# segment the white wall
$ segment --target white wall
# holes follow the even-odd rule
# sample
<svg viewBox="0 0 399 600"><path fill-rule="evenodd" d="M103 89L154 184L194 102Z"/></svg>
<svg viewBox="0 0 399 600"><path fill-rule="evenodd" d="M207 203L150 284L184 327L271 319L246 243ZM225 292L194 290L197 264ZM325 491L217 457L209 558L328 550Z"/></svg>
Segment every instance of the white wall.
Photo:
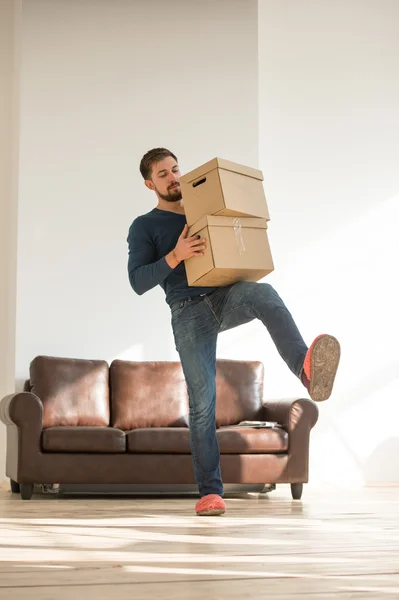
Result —
<svg viewBox="0 0 399 600"><path fill-rule="evenodd" d="M342 360L334 395L330 401L320 406L320 419L312 438L312 479L359 485L366 483L399 482L399 358L397 341L399 337L398 305L399 207L399 3L395 0L337 0L330 2L315 0L259 0L260 165L264 172L271 213L270 236L277 270L270 279L278 289L293 313L308 342L317 334L326 330L338 336L342 343ZM276 365L273 352L268 348L264 358L270 361L269 394L276 395L290 391L290 382L284 377L285 365ZM292 380L292 391L299 384Z"/></svg>
<svg viewBox="0 0 399 600"><path fill-rule="evenodd" d="M18 106L20 19L20 2L11 0L0 0L0 280L1 284L0 291L0 398L14 391L15 357L15 315L16 293L16 246L17 202L17 164L18 142ZM0 422L0 482L2 481L5 468L5 426Z"/></svg>
<svg viewBox="0 0 399 600"><path fill-rule="evenodd" d="M66 0L32 0L25 2L22 56L21 137L17 335L17 379L22 380L27 374L30 360L39 353L55 355L112 359L116 357L151 360L176 358L168 311L161 288L140 297L135 296L128 283L126 237L133 218L154 208L156 197L144 187L138 168L141 156L153 146L167 146L178 155L183 170L187 170L219 154L250 165L258 162L257 2L250 0L188 2L184 0L106 2L99 0L81 2Z"/></svg>

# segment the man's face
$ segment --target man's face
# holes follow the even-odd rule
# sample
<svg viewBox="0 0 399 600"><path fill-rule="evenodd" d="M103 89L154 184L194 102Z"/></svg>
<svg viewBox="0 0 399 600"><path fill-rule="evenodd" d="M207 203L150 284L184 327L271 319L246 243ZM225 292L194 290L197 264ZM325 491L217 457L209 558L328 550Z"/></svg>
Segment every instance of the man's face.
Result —
<svg viewBox="0 0 399 600"><path fill-rule="evenodd" d="M180 176L180 170L176 160L170 156L161 161L153 164L152 167L152 175L151 180L146 181L146 186L155 191L160 198L168 202L176 202L181 200L182 198L181 190L179 182Z"/></svg>

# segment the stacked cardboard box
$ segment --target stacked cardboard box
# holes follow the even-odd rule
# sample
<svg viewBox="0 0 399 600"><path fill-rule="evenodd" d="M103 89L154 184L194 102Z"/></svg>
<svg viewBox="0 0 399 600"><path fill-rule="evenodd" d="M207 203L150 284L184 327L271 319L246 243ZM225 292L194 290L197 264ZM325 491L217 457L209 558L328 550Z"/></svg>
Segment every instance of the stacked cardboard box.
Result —
<svg viewBox="0 0 399 600"><path fill-rule="evenodd" d="M267 223L270 219L263 186L263 176L261 171L218 158L216 158L180 178L181 188L189 231L188 235L199 235L207 240L207 248L203 256L194 257L184 262L189 286L224 286L240 281L257 281L273 271L274 267L267 234Z"/></svg>

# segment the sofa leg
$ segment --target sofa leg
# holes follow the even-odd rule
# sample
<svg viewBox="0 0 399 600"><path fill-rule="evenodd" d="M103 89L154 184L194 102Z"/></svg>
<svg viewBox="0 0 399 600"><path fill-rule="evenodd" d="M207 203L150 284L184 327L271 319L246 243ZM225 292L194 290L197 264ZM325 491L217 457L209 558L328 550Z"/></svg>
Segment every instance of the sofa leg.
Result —
<svg viewBox="0 0 399 600"><path fill-rule="evenodd" d="M30 500L32 496L33 492L33 484L29 483L20 483L20 490L21 496L23 500Z"/></svg>
<svg viewBox="0 0 399 600"><path fill-rule="evenodd" d="M301 483L294 483L292 484L291 485L291 491L292 497L294 500L298 500L301 499L302 494L303 490L303 484Z"/></svg>
<svg viewBox="0 0 399 600"><path fill-rule="evenodd" d="M15 481L11 479L10 480L10 485L12 493L20 493L20 488L19 484Z"/></svg>

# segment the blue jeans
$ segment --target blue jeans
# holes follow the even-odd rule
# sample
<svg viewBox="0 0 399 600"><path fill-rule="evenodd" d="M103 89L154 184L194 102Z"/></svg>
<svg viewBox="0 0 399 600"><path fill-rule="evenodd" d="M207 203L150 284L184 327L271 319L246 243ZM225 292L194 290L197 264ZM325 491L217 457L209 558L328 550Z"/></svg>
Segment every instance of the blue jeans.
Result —
<svg viewBox="0 0 399 600"><path fill-rule="evenodd" d="M220 454L216 434L216 355L217 337L219 333L251 321L257 317L265 325L281 356L294 374L300 378L307 348L290 313L277 293L271 285L264 283L240 282L233 285L219 288L210 294L176 302L171 307L173 329L176 347L179 354L188 390L190 411L189 418L191 450L195 475L201 497L208 494L216 494L223 495L223 485L220 470Z"/></svg>

